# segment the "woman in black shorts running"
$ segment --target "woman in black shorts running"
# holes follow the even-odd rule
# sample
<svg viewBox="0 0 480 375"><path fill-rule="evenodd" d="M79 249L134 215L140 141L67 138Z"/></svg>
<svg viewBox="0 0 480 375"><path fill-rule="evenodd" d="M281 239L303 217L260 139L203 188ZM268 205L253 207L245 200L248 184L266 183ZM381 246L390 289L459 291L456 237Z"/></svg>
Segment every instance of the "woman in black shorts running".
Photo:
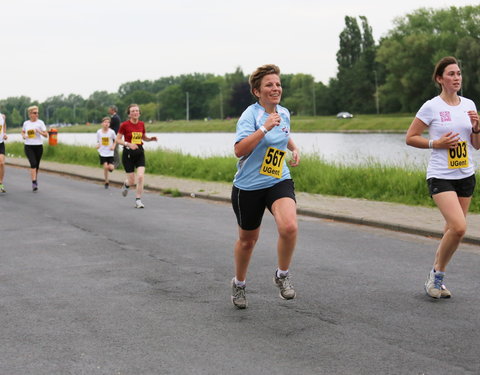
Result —
<svg viewBox="0 0 480 375"><path fill-rule="evenodd" d="M34 192L38 190L38 174L40 163L43 153L43 138L47 138L48 134L46 127L43 121L39 119L39 110L37 106L32 106L28 108L28 114L30 119L24 122L21 133L24 140L24 150L30 164L30 171L32 183L32 189Z"/></svg>
<svg viewBox="0 0 480 375"><path fill-rule="evenodd" d="M145 123L139 120L141 113L138 104L130 104L127 110L128 120L122 123L117 135L116 142L124 146L122 157L122 162L127 176L122 188L122 195L126 197L130 187L134 185L136 180L136 195L135 208L143 208L145 207L141 200L144 185L145 163L145 156L143 146L143 142L157 141L157 137L146 137ZM135 168L137 174L135 177Z"/></svg>
<svg viewBox="0 0 480 375"><path fill-rule="evenodd" d="M235 275L231 282L232 292L231 302L240 310L247 307L245 288L247 271L254 247L259 237L261 221L266 207L273 215L278 229L277 253L278 263L272 279L279 289L281 298L289 300L295 298L296 294L290 279L289 268L294 252L298 230L294 186L287 163L287 149L291 151L290 166L297 166L300 160L299 152L290 135L290 112L280 105L282 90L279 68L275 65L263 65L251 74L249 81L251 92L258 101L245 110L237 123L234 151L239 160L232 190L232 205L238 222L238 238L234 247Z"/></svg>

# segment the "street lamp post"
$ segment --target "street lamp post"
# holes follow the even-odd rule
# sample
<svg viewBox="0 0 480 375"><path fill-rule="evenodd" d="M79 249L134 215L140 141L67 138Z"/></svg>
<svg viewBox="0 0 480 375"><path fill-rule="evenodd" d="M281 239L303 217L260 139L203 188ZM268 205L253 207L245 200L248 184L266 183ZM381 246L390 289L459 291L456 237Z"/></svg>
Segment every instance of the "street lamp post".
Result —
<svg viewBox="0 0 480 375"><path fill-rule="evenodd" d="M377 74L376 70L374 70L375 86L375 94L376 110L377 116L379 113L379 104L378 89Z"/></svg>
<svg viewBox="0 0 480 375"><path fill-rule="evenodd" d="M186 95L186 121L189 121L189 93L187 90Z"/></svg>
<svg viewBox="0 0 480 375"><path fill-rule="evenodd" d="M315 87L315 83L313 83L312 95L313 97L313 116L316 116L316 100Z"/></svg>
<svg viewBox="0 0 480 375"><path fill-rule="evenodd" d="M54 108L54 106L53 105L49 105L49 107L48 105L46 110L47 120L47 124L50 124L50 108Z"/></svg>
<svg viewBox="0 0 480 375"><path fill-rule="evenodd" d="M223 103L223 96L221 88L220 89L219 97L220 101L220 118L222 119L224 118Z"/></svg>

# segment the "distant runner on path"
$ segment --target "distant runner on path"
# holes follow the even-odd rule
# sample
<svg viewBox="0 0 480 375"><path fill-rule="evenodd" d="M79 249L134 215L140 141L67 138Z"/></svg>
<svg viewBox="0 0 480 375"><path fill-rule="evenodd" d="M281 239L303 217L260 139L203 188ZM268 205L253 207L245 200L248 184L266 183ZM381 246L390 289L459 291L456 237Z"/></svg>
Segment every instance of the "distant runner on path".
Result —
<svg viewBox="0 0 480 375"><path fill-rule="evenodd" d="M145 155L143 147L143 142L157 141L157 137L147 137L144 122L139 120L141 112L138 104L130 104L127 110L127 114L129 119L121 124L116 140L117 144L122 144L124 148L122 156L122 162L127 176L122 188L122 195L126 197L131 186L136 183L136 195L135 208L143 208L145 207L141 200L144 186L145 164ZM135 175L136 168L136 177Z"/></svg>
<svg viewBox="0 0 480 375"><path fill-rule="evenodd" d="M4 193L7 191L6 190L3 183L5 172L5 142L8 138L7 134L6 133L6 118L4 114L0 113L0 193Z"/></svg>
<svg viewBox="0 0 480 375"><path fill-rule="evenodd" d="M21 133L24 140L24 150L30 164L30 172L32 183L32 189L35 193L38 189L38 174L40 163L43 153L43 138L41 137L48 138L48 133L46 127L43 121L39 119L39 108L36 106L32 106L28 108L28 114L30 119L24 122Z"/></svg>

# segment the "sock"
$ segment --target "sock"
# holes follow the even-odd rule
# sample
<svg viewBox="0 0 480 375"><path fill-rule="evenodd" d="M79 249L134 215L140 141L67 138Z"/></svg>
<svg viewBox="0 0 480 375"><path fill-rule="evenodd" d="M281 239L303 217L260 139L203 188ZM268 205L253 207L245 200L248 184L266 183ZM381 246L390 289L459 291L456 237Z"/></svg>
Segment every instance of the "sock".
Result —
<svg viewBox="0 0 480 375"><path fill-rule="evenodd" d="M34 180L31 182L36 184L37 182L37 180Z"/></svg>
<svg viewBox="0 0 480 375"><path fill-rule="evenodd" d="M239 281L235 276L235 280L234 281L236 286L241 287L245 286L246 285L246 281L245 280L243 281Z"/></svg>
<svg viewBox="0 0 480 375"><path fill-rule="evenodd" d="M137 201L141 200L141 198L136 198L136 202Z"/></svg>
<svg viewBox="0 0 480 375"><path fill-rule="evenodd" d="M276 274L278 278L287 276L289 271L288 269L286 270L280 270L278 267L276 273Z"/></svg>

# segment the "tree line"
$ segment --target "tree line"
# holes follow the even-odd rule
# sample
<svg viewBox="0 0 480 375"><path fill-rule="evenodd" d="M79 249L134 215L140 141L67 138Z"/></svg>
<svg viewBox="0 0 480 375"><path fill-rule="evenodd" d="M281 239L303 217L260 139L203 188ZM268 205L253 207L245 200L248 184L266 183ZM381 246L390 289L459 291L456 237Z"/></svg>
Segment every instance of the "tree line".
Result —
<svg viewBox="0 0 480 375"><path fill-rule="evenodd" d="M461 94L477 102L480 96L480 5L437 9L421 8L394 21L394 27L376 43L373 37L372 30L366 17L345 16L345 26L339 36L339 48L336 56L338 67L336 77L330 79L328 83L316 82L313 76L308 74L282 74L283 95L282 104L294 114L310 116L334 114L342 110L357 113L384 113L415 112L423 102L437 94L431 78L434 65L441 57L449 55L456 56L461 66L463 77L463 85ZM98 123L106 113L109 105L116 104L121 115L131 102L141 105L143 120L148 121L238 117L253 100L249 90L248 77L239 66L235 71L222 76L211 74L198 73L164 77L154 80L139 80L122 84L116 93L96 91L87 98L74 94L53 96L41 103L25 96L0 99L0 110L8 116L10 126L20 126L26 118L28 106L35 104L40 107L41 117L48 123Z"/></svg>

